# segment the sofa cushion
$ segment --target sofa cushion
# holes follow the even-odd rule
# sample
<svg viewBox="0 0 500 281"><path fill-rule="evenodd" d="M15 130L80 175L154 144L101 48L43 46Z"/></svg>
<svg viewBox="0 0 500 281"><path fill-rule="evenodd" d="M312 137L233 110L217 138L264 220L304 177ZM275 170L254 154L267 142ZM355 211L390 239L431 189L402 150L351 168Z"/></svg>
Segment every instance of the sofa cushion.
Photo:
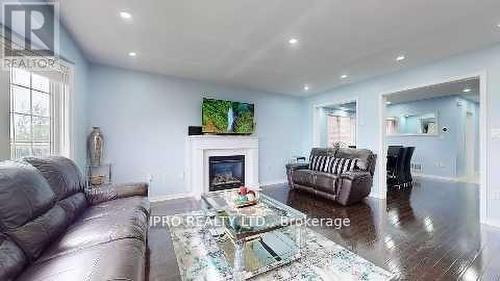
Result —
<svg viewBox="0 0 500 281"><path fill-rule="evenodd" d="M16 281L57 281L84 280L88 281L99 280L129 280L140 281L145 280L145 268L146 244L142 241L135 239L123 239L112 242L101 244L95 246L48 259L31 265L20 275Z"/></svg>
<svg viewBox="0 0 500 281"><path fill-rule="evenodd" d="M61 206L55 204L55 195L42 175L32 166L26 163L7 161L0 164L0 227L4 233L8 235L23 251L30 261L36 259L47 245L63 232L69 222L68 218L64 210Z"/></svg>
<svg viewBox="0 0 500 281"><path fill-rule="evenodd" d="M336 153L336 157L341 158L343 158L358 159L357 166L360 170L368 171L370 163L372 155L373 155L372 151L365 149L340 148L339 148L337 152Z"/></svg>
<svg viewBox="0 0 500 281"><path fill-rule="evenodd" d="M21 226L32 219L37 217L49 210L55 203L56 197L46 181L34 167L26 163L10 161L0 163L0 227L3 229L13 229Z"/></svg>
<svg viewBox="0 0 500 281"><path fill-rule="evenodd" d="M63 209L59 206L55 206L42 215L33 220L28 222L24 225L8 232L7 233L15 242L21 246L25 253L31 261L37 259L45 248L59 236L65 229L69 223Z"/></svg>
<svg viewBox="0 0 500 281"><path fill-rule="evenodd" d="M14 280L16 276L20 274L22 270L27 263L27 260L21 249L14 242L10 240L4 235L0 233L0 280L11 281L9 280Z"/></svg>
<svg viewBox="0 0 500 281"><path fill-rule="evenodd" d="M69 222L72 222L87 209L88 205L85 195L81 192L72 195L56 203L61 207L62 207L65 212Z"/></svg>
<svg viewBox="0 0 500 281"><path fill-rule="evenodd" d="M293 172L292 177L294 183L301 185L309 186L313 186L314 184L314 180L315 174L318 172L310 170L304 169L302 170L297 170Z"/></svg>
<svg viewBox="0 0 500 281"><path fill-rule="evenodd" d="M43 158L36 158L32 157L24 158L24 160L32 165L40 171L40 172L46 179L56 195L58 200L61 200L76 193L83 191L84 185L83 179L79 169L73 161L67 158L58 156L51 156Z"/></svg>
<svg viewBox="0 0 500 281"><path fill-rule="evenodd" d="M338 181L338 175L329 173L319 172L316 175L316 177L315 188L321 191L326 192L331 194L335 194L336 189Z"/></svg>
<svg viewBox="0 0 500 281"><path fill-rule="evenodd" d="M118 199L105 203L107 207L103 208L98 205L91 207L78 218L67 230L62 237L46 250L44 254L36 261L37 263L86 248L113 241L129 238L140 240L146 242L148 226L148 213L141 205L144 198L137 197L133 198Z"/></svg>

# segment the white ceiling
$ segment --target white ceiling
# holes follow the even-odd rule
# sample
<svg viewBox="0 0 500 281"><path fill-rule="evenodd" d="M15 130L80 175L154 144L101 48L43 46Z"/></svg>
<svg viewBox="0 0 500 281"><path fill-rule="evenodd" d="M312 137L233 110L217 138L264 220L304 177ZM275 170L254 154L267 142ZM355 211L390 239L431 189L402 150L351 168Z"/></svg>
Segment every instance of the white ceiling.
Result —
<svg viewBox="0 0 500 281"><path fill-rule="evenodd" d="M394 104L404 103L421 100L449 96L459 96L477 103L479 103L480 83L479 78L475 78L471 79L461 80L424 87L398 92L387 96L386 100ZM464 93L463 89L470 89L470 92Z"/></svg>
<svg viewBox="0 0 500 281"><path fill-rule="evenodd" d="M60 0L63 21L91 61L126 68L208 81L273 92L303 96L324 91L331 88L399 70L420 65L469 50L480 48L500 42L500 0L490 0L271 0L262 1L248 0L149 0L145 1L129 0ZM130 12L134 18L127 23L118 16L121 9ZM401 63L394 60L400 54L405 54L408 58ZM299 39L298 45L292 46L287 42L291 37ZM137 52L137 57L131 59L127 54L131 51ZM348 79L340 79L341 74L349 74ZM303 91L304 83L310 87L309 91Z"/></svg>

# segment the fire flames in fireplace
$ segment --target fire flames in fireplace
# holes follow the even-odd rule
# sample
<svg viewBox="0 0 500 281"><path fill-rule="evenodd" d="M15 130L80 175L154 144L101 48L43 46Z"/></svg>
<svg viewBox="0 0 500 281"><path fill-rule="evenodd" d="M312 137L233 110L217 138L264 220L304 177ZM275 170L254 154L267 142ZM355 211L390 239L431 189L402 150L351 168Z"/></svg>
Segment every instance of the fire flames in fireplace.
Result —
<svg viewBox="0 0 500 281"><path fill-rule="evenodd" d="M215 176L212 180L212 186L229 185L227 184L231 185L238 184L239 187L241 185L241 181L239 179L232 176L232 173L223 173L225 174L220 174Z"/></svg>

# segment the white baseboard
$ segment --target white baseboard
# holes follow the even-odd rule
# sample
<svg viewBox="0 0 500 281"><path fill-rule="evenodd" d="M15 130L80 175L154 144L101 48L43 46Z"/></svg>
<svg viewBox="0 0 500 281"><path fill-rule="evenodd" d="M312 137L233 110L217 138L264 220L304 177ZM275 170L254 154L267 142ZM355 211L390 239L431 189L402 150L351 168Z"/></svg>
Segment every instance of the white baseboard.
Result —
<svg viewBox="0 0 500 281"><path fill-rule="evenodd" d="M481 221L482 224L497 228L500 228L500 220L493 219L489 219L487 218Z"/></svg>
<svg viewBox="0 0 500 281"><path fill-rule="evenodd" d="M387 195L386 197L386 194L383 194L372 192L369 194L369 198L370 197L378 199L386 199Z"/></svg>
<svg viewBox="0 0 500 281"><path fill-rule="evenodd" d="M150 197L149 200L151 202L158 202L172 200L178 199L191 198L195 196L191 193L179 193L177 194L166 195L154 196Z"/></svg>
<svg viewBox="0 0 500 281"><path fill-rule="evenodd" d="M452 182L467 183L475 184L479 184L479 182L474 182L476 181L465 178L455 178L438 176L434 175L418 174L413 174L413 177L418 178L434 179L435 180Z"/></svg>
<svg viewBox="0 0 500 281"><path fill-rule="evenodd" d="M420 174L413 174L412 176L416 178L421 178L432 179L444 181L457 182L461 181L457 178L446 177L434 175Z"/></svg>

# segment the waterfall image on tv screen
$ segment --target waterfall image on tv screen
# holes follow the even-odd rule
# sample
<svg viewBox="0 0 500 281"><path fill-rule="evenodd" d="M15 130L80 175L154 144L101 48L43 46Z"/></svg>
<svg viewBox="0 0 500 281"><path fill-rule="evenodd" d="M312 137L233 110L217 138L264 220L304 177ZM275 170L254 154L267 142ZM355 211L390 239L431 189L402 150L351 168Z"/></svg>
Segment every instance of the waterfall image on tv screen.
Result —
<svg viewBox="0 0 500 281"><path fill-rule="evenodd" d="M223 134L252 134L254 130L254 105L252 104L204 98L202 106L202 124L204 133Z"/></svg>

